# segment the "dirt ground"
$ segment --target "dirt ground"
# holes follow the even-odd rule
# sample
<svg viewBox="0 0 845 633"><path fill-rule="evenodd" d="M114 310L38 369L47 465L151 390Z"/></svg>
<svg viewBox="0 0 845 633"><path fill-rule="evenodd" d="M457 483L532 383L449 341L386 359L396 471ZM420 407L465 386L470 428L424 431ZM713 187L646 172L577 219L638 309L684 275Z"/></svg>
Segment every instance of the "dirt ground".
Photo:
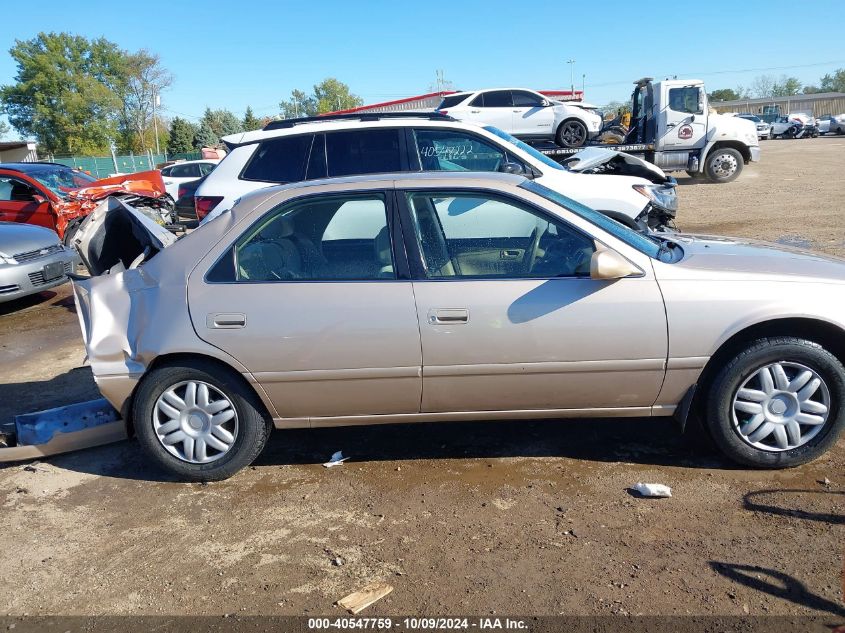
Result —
<svg viewBox="0 0 845 633"><path fill-rule="evenodd" d="M768 472L734 468L701 444L681 437L670 419L627 419L453 424L276 432L256 466L225 482L206 485L180 484L146 464L135 441L0 468L0 614L343 614L333 602L373 580L390 582L396 589L362 614L627 614L816 614L841 624L845 617L841 583L845 521L845 440L819 461L792 470ZM728 185L698 184L681 177L679 224L684 230L759 237L845 255L845 137L763 142L762 160ZM84 354L73 304L66 287L0 308L0 419L98 396ZM635 499L626 490L640 480L672 486L672 499ZM338 449L351 459L342 467L326 469L319 465Z"/></svg>

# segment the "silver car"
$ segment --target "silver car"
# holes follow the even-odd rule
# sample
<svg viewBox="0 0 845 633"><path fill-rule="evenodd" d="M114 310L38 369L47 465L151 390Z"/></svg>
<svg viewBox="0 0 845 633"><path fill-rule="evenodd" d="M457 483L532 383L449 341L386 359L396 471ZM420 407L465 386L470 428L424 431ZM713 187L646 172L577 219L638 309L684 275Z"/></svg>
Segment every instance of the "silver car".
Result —
<svg viewBox="0 0 845 633"><path fill-rule="evenodd" d="M64 246L55 232L44 227L14 222L0 222L0 303L37 293L64 283L68 281L68 274L73 272L77 255L73 250Z"/></svg>
<svg viewBox="0 0 845 633"><path fill-rule="evenodd" d="M75 240L83 257L97 276L74 284L85 342L99 389L124 417L152 459L186 480L221 480L253 462L273 429L429 421L674 415L682 426L692 417L702 419L723 453L740 464L778 468L805 463L833 446L845 423L845 260L736 238L642 235L525 177L501 174L423 173L354 177L262 189L242 198L231 210L172 244L173 237L119 202L90 216Z"/></svg>

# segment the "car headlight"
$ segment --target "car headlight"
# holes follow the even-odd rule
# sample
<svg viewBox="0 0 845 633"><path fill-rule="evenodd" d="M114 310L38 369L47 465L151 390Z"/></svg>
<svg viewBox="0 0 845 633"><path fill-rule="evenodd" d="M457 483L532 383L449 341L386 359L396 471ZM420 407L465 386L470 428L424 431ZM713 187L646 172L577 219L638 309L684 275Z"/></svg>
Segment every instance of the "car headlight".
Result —
<svg viewBox="0 0 845 633"><path fill-rule="evenodd" d="M677 195L674 185L654 185L656 184L644 185L639 184L633 185L633 189L647 198L655 205L670 211L677 211Z"/></svg>
<svg viewBox="0 0 845 633"><path fill-rule="evenodd" d="M15 265L18 263L15 259L10 256L4 254L4 253L0 252L0 265Z"/></svg>

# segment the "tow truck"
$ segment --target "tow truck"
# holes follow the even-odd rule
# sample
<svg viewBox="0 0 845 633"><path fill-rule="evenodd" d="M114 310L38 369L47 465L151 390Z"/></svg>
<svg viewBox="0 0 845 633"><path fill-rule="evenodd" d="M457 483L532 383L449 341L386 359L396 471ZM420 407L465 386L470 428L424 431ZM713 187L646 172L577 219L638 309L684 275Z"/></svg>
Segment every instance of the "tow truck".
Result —
<svg viewBox="0 0 845 633"><path fill-rule="evenodd" d="M707 96L703 81L674 79L655 82L652 78L644 78L635 82L635 88L632 94L632 109L631 124L622 144L591 144L639 156L668 172L686 171L692 178L704 178L717 183L730 182L738 177L746 163L758 161L760 149L755 126L752 122L739 118L709 112ZM550 144L538 143L533 147L557 162L564 164L585 147L565 148Z"/></svg>

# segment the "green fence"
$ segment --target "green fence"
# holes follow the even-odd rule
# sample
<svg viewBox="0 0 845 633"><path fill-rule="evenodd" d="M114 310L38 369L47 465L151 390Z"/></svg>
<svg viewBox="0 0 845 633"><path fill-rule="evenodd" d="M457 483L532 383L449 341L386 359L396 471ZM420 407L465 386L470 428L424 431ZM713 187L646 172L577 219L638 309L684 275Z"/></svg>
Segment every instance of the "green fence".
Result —
<svg viewBox="0 0 845 633"><path fill-rule="evenodd" d="M173 160L196 160L201 159L201 153L168 154L164 153L159 154L119 155L114 157L110 156L99 157L57 156L51 157L52 161L76 168L89 173L96 178L105 178L112 174L119 173L125 174L155 169L158 164Z"/></svg>

